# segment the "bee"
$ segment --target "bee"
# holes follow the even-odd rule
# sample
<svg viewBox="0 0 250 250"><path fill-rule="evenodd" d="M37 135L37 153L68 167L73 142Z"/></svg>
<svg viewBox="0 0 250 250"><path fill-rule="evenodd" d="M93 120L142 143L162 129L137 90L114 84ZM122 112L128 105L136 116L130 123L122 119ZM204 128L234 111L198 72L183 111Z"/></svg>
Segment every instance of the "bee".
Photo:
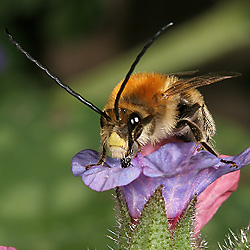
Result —
<svg viewBox="0 0 250 250"><path fill-rule="evenodd" d="M117 99L117 95L121 87L122 82L115 87L110 96L103 110L108 116L108 118L101 116L101 123L102 156L99 162L101 165L105 160L107 147L112 157L121 159L122 166L125 167L129 165L132 157L146 145L153 146L167 140L180 140L186 142L195 142L199 143L208 151L217 156L219 156L208 141L214 136L216 130L215 123L210 112L205 104L203 95L195 88L236 76L238 74L215 75L212 74L188 78L179 77L193 72L175 74L143 73L132 74L119 100L119 108L115 109L115 102Z"/></svg>
<svg viewBox="0 0 250 250"><path fill-rule="evenodd" d="M137 56L126 76L113 90L103 110L101 110L73 90L67 85L63 83L45 67L38 61L36 60L15 41L12 35L6 29L6 33L13 44L30 60L49 75L60 86L73 96L96 112L101 116L100 120L101 130L101 154L99 162L93 165L102 165L106 160L108 150L113 158L120 159L122 168L129 167L134 156L148 145L152 148L167 141L176 141L193 142L200 143L204 149L210 152L216 156L218 155L209 142L216 132L215 123L210 112L205 104L204 98L197 88L203 86L230 78L238 76L238 73L228 73L212 74L190 77L195 71L173 74L147 73L133 73L136 66L144 54L151 45L166 28L170 27L173 23L169 23L158 31L148 42ZM234 162L228 161L221 159L221 161L236 166ZM90 165L85 168L92 167Z"/></svg>

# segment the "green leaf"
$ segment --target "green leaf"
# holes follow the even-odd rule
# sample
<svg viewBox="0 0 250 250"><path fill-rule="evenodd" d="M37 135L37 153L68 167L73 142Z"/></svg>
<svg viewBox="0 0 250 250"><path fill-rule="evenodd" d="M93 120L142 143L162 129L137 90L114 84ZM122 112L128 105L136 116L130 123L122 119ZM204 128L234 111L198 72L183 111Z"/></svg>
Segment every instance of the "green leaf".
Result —
<svg viewBox="0 0 250 250"><path fill-rule="evenodd" d="M184 250L195 249L201 249L206 248L206 242L200 239L200 235L194 235L195 208L197 197L195 196L191 201L179 219L174 228L169 229L171 225L168 223L168 219L166 215L164 199L162 195L162 186L160 186L150 198L145 205L140 218L136 225L136 222L132 223L123 194L119 188L116 189L116 196L117 204L116 208L117 212L117 218L118 230L115 234L118 239L115 240L118 246L118 249L127 249L131 250L148 249L152 250L157 249L171 249L175 250L180 249Z"/></svg>
<svg viewBox="0 0 250 250"><path fill-rule="evenodd" d="M195 206L197 202L197 196L193 196L195 197L192 199L187 207L181 216L178 222L173 230L174 248L172 249L198 249L202 248L201 242L199 236L194 236L194 232L195 212Z"/></svg>
<svg viewBox="0 0 250 250"><path fill-rule="evenodd" d="M165 211L165 207L164 200L162 196L162 186L160 186L150 198L146 204L143 210L140 218L135 228L131 241L131 245L129 249L171 249L172 243L172 239L171 241L172 236L169 228L168 221Z"/></svg>
<svg viewBox="0 0 250 250"><path fill-rule="evenodd" d="M125 199L122 192L120 188L115 188L116 194L115 199L117 202L115 209L116 211L116 216L117 230L115 234L116 238L115 240L118 246L118 249L128 249L128 248L130 244L131 237L133 230L134 226L131 221L131 217L130 217Z"/></svg>

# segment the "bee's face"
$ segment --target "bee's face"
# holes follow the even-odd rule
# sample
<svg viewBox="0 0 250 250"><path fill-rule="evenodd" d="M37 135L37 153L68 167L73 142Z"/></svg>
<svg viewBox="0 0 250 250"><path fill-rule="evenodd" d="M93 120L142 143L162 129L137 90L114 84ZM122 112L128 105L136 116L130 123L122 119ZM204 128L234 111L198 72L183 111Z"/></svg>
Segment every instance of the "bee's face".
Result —
<svg viewBox="0 0 250 250"><path fill-rule="evenodd" d="M133 154L138 150L138 140L142 133L144 127L142 122L143 118L141 114L128 109L119 108L119 115L120 119L118 121L116 118L114 109L105 110L110 119L101 118L101 135L103 142L107 145L112 157L117 158L124 158L128 153Z"/></svg>

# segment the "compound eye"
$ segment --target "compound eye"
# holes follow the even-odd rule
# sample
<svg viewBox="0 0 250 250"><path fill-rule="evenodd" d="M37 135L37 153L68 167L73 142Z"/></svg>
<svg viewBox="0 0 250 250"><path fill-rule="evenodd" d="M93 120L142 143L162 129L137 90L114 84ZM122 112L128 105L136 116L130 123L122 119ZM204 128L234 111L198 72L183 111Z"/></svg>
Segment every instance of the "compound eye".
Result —
<svg viewBox="0 0 250 250"><path fill-rule="evenodd" d="M141 120L140 116L136 113L132 113L129 117L128 122L129 130L132 131L133 131L136 126L138 125Z"/></svg>

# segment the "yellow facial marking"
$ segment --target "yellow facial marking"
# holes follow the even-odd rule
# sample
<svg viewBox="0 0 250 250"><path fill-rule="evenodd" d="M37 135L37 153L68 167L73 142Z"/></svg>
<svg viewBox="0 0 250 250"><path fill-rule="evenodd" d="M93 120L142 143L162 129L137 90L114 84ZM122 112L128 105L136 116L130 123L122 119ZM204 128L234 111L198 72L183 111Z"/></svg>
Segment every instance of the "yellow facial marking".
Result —
<svg viewBox="0 0 250 250"><path fill-rule="evenodd" d="M124 139L123 139L115 132L113 132L110 136L108 140L108 142L110 147L125 147L125 143L126 144Z"/></svg>

